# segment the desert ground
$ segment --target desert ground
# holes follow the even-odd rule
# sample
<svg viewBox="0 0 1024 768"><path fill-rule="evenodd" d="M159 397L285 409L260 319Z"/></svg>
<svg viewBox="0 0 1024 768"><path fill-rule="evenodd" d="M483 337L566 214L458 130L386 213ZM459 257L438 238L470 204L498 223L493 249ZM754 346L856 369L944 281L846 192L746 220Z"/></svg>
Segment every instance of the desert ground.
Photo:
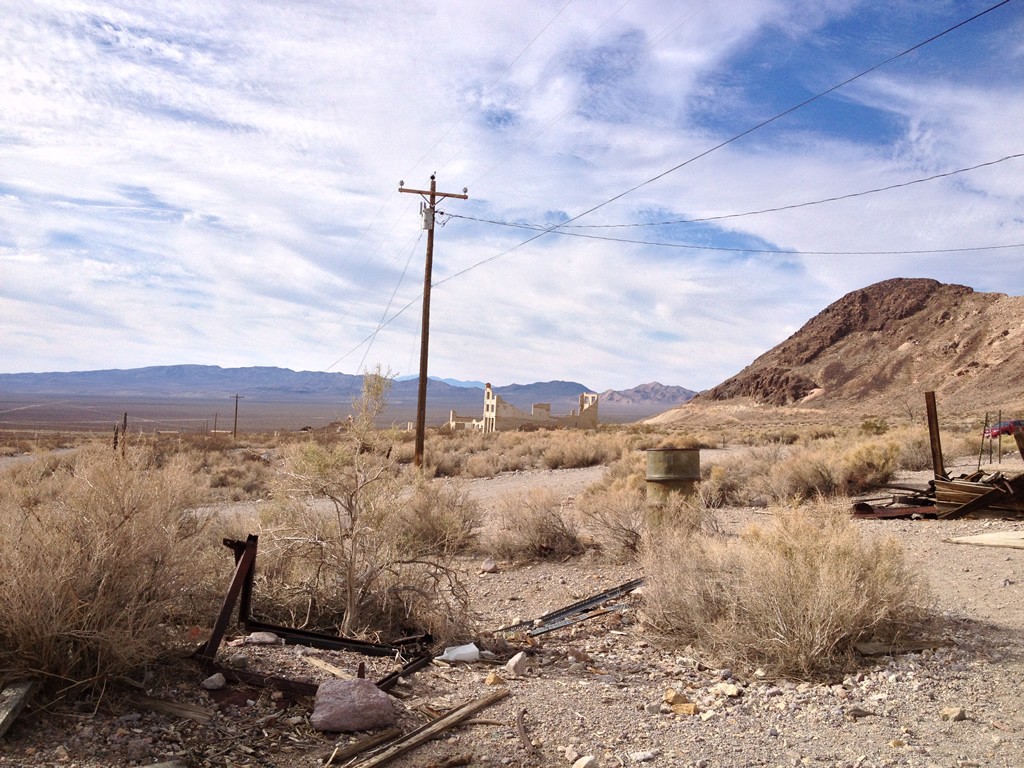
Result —
<svg viewBox="0 0 1024 768"><path fill-rule="evenodd" d="M473 663L436 663L404 680L396 690L401 726L410 730L435 714L507 688L509 694L462 724L388 764L403 766L826 766L864 768L887 766L1024 766L1024 638L1024 553L1019 549L950 543L954 537L1001 531L1024 531L1024 520L859 520L855 523L866 536L894 536L931 585L935 609L943 618L922 651L864 658L858 670L825 682L773 679L758 671L731 670L644 627L642 597L635 594L614 601L619 610L537 637L532 643L495 641L492 630L541 615L642 576L637 567L587 555L556 563L496 563L496 572L483 573L481 556L463 560L482 647L495 655ZM249 688L211 694L199 687L204 675L186 659L146 681L135 700L112 694L97 708L66 707L24 713L0 742L0 766L122 766L161 763L167 766L317 766L357 737L318 733L309 726L312 701ZM300 647L243 645L222 648L221 654L245 655L250 669L318 682L332 677L311 658L351 672L364 660L371 680L390 671L392 662ZM467 482L492 525L501 499L543 486L555 490L568 505L605 470L598 468L521 471ZM731 531L770 519L769 509L719 509L720 523ZM151 703L156 698L194 707L193 718L159 712ZM527 650L526 663L514 674L504 664L517 650ZM1019 456L999 466L1006 473L1022 471ZM975 468L967 457L952 467ZM704 461L714 462L716 451L704 451ZM897 481L922 482L921 473Z"/></svg>

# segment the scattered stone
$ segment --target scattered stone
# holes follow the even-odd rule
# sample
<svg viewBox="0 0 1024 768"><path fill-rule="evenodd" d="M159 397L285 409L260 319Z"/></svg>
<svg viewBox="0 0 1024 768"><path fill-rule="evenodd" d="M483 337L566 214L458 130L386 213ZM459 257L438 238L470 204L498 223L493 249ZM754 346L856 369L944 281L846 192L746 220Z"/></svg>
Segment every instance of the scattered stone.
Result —
<svg viewBox="0 0 1024 768"><path fill-rule="evenodd" d="M330 732L350 732L379 729L393 725L397 719L397 713L389 695L378 688L372 681L365 679L329 680L320 685L315 696L314 709L309 721L315 730Z"/></svg>
<svg viewBox="0 0 1024 768"><path fill-rule="evenodd" d="M203 689L212 691L223 689L226 685L226 678L222 673L218 672L203 680L200 684Z"/></svg>
<svg viewBox="0 0 1024 768"><path fill-rule="evenodd" d="M480 573L489 574L497 573L499 569L497 563L493 558L488 557L485 558L480 567Z"/></svg>
<svg viewBox="0 0 1024 768"><path fill-rule="evenodd" d="M714 685L710 689L713 693L731 698L735 698L742 695L742 690L737 684L721 682Z"/></svg>
<svg viewBox="0 0 1024 768"><path fill-rule="evenodd" d="M667 688L663 696L663 701L671 705L678 703L684 703L689 702L689 699L683 694L675 688Z"/></svg>
<svg viewBox="0 0 1024 768"><path fill-rule="evenodd" d="M282 639L278 637L275 633L267 631L259 631L249 634L244 640L244 644L261 645L274 645L283 643Z"/></svg>
<svg viewBox="0 0 1024 768"><path fill-rule="evenodd" d="M243 653L235 653L228 657L226 661L227 665L233 668L242 669L247 668L249 663L249 658L247 654Z"/></svg>
<svg viewBox="0 0 1024 768"><path fill-rule="evenodd" d="M505 684L506 681L499 675L495 672L491 671L485 679L485 684L490 686L499 685Z"/></svg>
<svg viewBox="0 0 1024 768"><path fill-rule="evenodd" d="M671 705L671 711L675 714L679 715L692 716L697 715L699 711L698 704L691 702L678 702Z"/></svg>
<svg viewBox="0 0 1024 768"><path fill-rule="evenodd" d="M940 715L940 720L947 721L957 722L966 720L967 716L965 710L959 707L946 707L941 710Z"/></svg>
<svg viewBox="0 0 1024 768"><path fill-rule="evenodd" d="M632 753L629 756L631 760L638 763L649 762L655 759L659 754L658 750L649 750L645 751L641 751Z"/></svg>
<svg viewBox="0 0 1024 768"><path fill-rule="evenodd" d="M572 768L598 768L599 764L597 758L592 755L586 755L578 759L572 764Z"/></svg>
<svg viewBox="0 0 1024 768"><path fill-rule="evenodd" d="M877 713L858 707L851 707L845 711L845 716L848 720L855 721L861 718L869 716L877 716Z"/></svg>
<svg viewBox="0 0 1024 768"><path fill-rule="evenodd" d="M528 657L524 651L520 651L511 658L505 665L505 670L510 674L514 676L521 676L527 673L528 665Z"/></svg>

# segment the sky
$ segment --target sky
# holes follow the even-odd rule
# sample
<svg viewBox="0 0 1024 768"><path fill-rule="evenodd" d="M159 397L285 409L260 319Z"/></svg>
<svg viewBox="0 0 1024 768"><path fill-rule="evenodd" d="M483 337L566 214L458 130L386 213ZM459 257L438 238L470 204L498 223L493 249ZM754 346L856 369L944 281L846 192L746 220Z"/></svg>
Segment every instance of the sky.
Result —
<svg viewBox="0 0 1024 768"><path fill-rule="evenodd" d="M438 200L429 324L429 375L505 384L570 379L599 392L655 381L701 391L729 378L846 293L892 277L926 277L987 292L1024 293L1024 0L853 1L849 0L528 0L192 1L0 0L0 373L70 371L189 364L361 373L378 367L402 377L418 373L426 247L418 194L398 191L401 186L469 195Z"/></svg>

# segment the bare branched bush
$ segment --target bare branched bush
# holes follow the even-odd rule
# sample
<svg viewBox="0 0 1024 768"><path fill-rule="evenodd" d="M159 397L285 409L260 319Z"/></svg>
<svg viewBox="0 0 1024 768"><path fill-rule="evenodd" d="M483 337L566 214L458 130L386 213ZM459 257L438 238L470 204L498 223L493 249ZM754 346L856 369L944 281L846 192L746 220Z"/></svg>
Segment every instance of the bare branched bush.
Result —
<svg viewBox="0 0 1024 768"><path fill-rule="evenodd" d="M850 666L854 644L863 640L896 641L926 616L927 591L921 578L906 565L900 547L892 540L863 539L846 515L818 505L781 511L768 525L751 528L735 539L667 530L646 541L643 560L647 583L645 593L647 617L656 628L677 638L680 644L693 643L723 663L763 667L774 674L814 678Z"/></svg>
<svg viewBox="0 0 1024 768"><path fill-rule="evenodd" d="M636 557L648 525L648 503L642 490L621 488L616 490L606 489L583 493L578 502L577 509L584 527L600 545L602 549L618 559L631 560Z"/></svg>
<svg viewBox="0 0 1024 768"><path fill-rule="evenodd" d="M653 501L648 498L645 490L633 487L595 487L582 494L577 504L577 512L584 528L603 550L619 560L629 561L637 558L644 538L665 529L691 533L717 531L717 524L710 508L704 505L699 495L689 495L681 493L670 493L665 500Z"/></svg>
<svg viewBox="0 0 1024 768"><path fill-rule="evenodd" d="M549 490L536 490L523 497L518 495L505 497L502 501L500 513L501 529L490 544L492 550L500 556L510 559L558 559L583 553L584 549L577 526L565 509L560 498Z"/></svg>
<svg viewBox="0 0 1024 768"><path fill-rule="evenodd" d="M195 619L191 611L208 607L200 598L205 594L195 564L203 553L203 519L190 510L200 498L192 466L178 457L155 467L150 452L133 448L123 454L97 447L80 450L71 462L46 463L37 476L41 482L59 481L59 488L49 487L29 504L6 493L0 500L0 536L5 543L0 553L0 678L29 673L43 678L52 692L101 689L112 680L132 673L167 652L168 624ZM20 475L23 481L34 472L27 468Z"/></svg>
<svg viewBox="0 0 1024 768"><path fill-rule="evenodd" d="M424 629L445 640L464 633L467 599L451 559L455 552L469 543L475 526L475 508L456 490L409 488L391 455L394 438L373 426L386 401L391 378L379 373L366 375L363 395L345 439L331 446L309 443L284 448L285 468L278 492L279 504L264 519L261 562L267 579L260 585L272 595L269 603L312 626L336 625L343 635L394 636Z"/></svg>
<svg viewBox="0 0 1024 768"><path fill-rule="evenodd" d="M602 434L595 431L559 430L550 434L548 444L544 449L542 459L544 466L550 469L586 467L609 463L619 458L622 452L622 445L611 434Z"/></svg>

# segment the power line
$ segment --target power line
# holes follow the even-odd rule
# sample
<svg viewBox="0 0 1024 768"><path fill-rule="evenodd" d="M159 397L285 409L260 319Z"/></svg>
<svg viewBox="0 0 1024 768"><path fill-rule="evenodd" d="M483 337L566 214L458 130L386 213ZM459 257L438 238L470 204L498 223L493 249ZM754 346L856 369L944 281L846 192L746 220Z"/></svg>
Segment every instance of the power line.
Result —
<svg viewBox="0 0 1024 768"><path fill-rule="evenodd" d="M906 187L952 176L986 167L993 166L1006 161L1024 157L1024 152L1006 156L999 159L955 170L876 188L810 201L750 211L697 218L669 220L665 221L592 225L571 225L571 228L624 228L662 226L723 220L796 209L845 200Z"/></svg>
<svg viewBox="0 0 1024 768"><path fill-rule="evenodd" d="M978 13L949 27L942 31L838 83L806 99L703 151L655 176L612 197L575 216L559 227L583 217L673 173L702 158L782 118L895 61L978 19L1004 5L1008 4L1012 0L1001 1Z"/></svg>

